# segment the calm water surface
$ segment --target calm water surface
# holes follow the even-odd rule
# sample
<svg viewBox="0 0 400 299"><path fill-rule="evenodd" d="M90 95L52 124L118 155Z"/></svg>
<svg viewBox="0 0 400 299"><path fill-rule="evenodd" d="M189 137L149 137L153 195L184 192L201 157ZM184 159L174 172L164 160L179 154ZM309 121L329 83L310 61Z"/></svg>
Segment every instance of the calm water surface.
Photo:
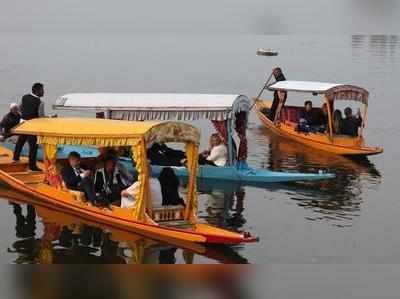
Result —
<svg viewBox="0 0 400 299"><path fill-rule="evenodd" d="M292 263L400 263L400 239L398 235L400 204L398 200L399 141L399 121L398 79L400 75L400 41L397 35L370 35L345 36L301 35L294 36L242 35L128 34L124 33L108 35L77 33L31 35L19 32L15 34L4 34L0 40L0 83L0 111L4 113L9 102L28 92L33 81L43 81L46 85L46 102L49 109L56 97L69 92L170 92L243 93L254 97L273 66L281 65L288 79L329 81L358 84L367 88L371 93L367 134L367 142L371 145L380 145L386 149L383 155L361 160L353 160L313 150L272 135L265 130L252 112L249 125L249 163L254 166L277 170L315 171L322 168L336 173L337 178L331 181L319 183L282 184L251 187L200 182L200 217L213 224L238 230L247 230L260 237L260 243L234 247L184 248L171 244L163 244L134 235L126 235L75 219L22 205L10 204L6 197L20 198L19 194L7 194L10 190L1 189L0 214L0 263L32 263L43 262L68 263ZM262 58L254 56L257 47L270 47L278 50L281 55L275 58ZM212 127L207 122L195 122L203 131L203 147ZM139 259L136 252L144 252Z"/></svg>

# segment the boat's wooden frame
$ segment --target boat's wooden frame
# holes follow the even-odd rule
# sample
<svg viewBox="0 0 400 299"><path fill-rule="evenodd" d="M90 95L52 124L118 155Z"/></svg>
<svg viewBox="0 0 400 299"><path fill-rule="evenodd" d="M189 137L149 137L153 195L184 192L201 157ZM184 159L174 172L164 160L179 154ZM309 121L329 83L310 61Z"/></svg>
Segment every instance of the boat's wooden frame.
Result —
<svg viewBox="0 0 400 299"><path fill-rule="evenodd" d="M272 101L262 100L255 99L255 110L258 117L264 126L272 132L278 135L317 149L340 155L355 156L363 156L374 155L382 153L383 149L379 147L371 147L365 146L365 142L363 137L355 137L357 138L341 135L333 135L331 136L327 134L317 133L307 133L296 131L296 124L288 122L284 122L274 123L261 111L266 108L268 109L271 107Z"/></svg>
<svg viewBox="0 0 400 299"><path fill-rule="evenodd" d="M252 185L259 186L263 184L286 182L309 181L314 181L332 179L336 175L320 171L308 173L271 171L267 169L250 167L247 163L247 142L246 131L248 116L252 106L251 100L243 95L225 95L217 94L213 95L191 94L106 94L91 93L87 94L68 94L58 98L53 108L59 110L85 111L90 110L99 112L95 116L113 119L157 121L164 120L173 120L190 121L200 119L206 119L212 122L217 130L226 140L228 151L228 164L222 167L214 167L207 165L199 165L198 178L213 181L239 182L244 185ZM236 132L239 139L238 154L233 149L233 138L236 124L243 126L243 133ZM187 171L183 168L175 168L175 173L181 177L187 177ZM163 168L157 165L152 165L152 173L155 175ZM221 134L220 129L226 133Z"/></svg>
<svg viewBox="0 0 400 299"><path fill-rule="evenodd" d="M383 152L383 148L379 147L370 147L365 144L363 133L367 121L368 101L369 94L366 90L356 86L315 82L295 81L283 81L271 84L267 81L258 96L254 99L256 113L263 125L272 132L278 135L317 149L340 155L349 156L367 156L379 154ZM301 132L297 129L298 123L293 121L289 118L283 116L286 109L300 110L301 107L286 105L286 98L279 98L279 103L276 110L275 118L272 120L262 112L272 107L272 101L261 98L262 94L267 89L278 93L283 92L301 92L310 93L314 95L323 95L328 111L328 124L327 133ZM342 97L347 100L353 100L358 101L364 104L363 123L359 131L358 136L354 137L334 134L332 117L333 113L334 101Z"/></svg>
<svg viewBox="0 0 400 299"><path fill-rule="evenodd" d="M231 247L223 247L221 251L216 248L197 243L182 241L173 239L157 240L150 239L137 233L133 233L124 229L117 229L114 227L107 225L98 223L92 220L86 220L58 210L53 207L44 207L41 202L33 198L22 193L17 192L13 189L0 187L0 197L7 199L16 204L33 204L37 215L41 217L45 226L48 224L55 225L59 227L67 226L70 227L75 227L81 225L87 225L107 231L110 235L110 239L116 242L123 242L134 251L137 245L138 246L146 248L161 246L171 246L180 248L188 252L186 254L195 254L216 260L221 263L228 264L235 263L237 260L224 256L224 250L229 250ZM237 255L237 259L244 259L238 255ZM141 261L135 261L136 263Z"/></svg>
<svg viewBox="0 0 400 299"><path fill-rule="evenodd" d="M61 212L65 212L88 221L94 221L114 227L117 229L122 229L146 236L150 238L167 242L171 240L200 243L235 244L246 242L256 242L257 238L253 237L245 233L232 232L195 221L187 221L186 226L175 226L173 221L166 221L159 224L149 219L141 220L134 220L132 210L113 206L112 210L105 209L91 205L81 199L81 193L75 191L63 190L43 183L45 176L44 172L29 172L26 161L22 161L18 163L12 162L12 152L0 146L0 181L12 188L40 202L43 206L51 208ZM168 212L168 207L158 208L158 213ZM41 168L46 169L42 163ZM153 214L157 210L153 209Z"/></svg>

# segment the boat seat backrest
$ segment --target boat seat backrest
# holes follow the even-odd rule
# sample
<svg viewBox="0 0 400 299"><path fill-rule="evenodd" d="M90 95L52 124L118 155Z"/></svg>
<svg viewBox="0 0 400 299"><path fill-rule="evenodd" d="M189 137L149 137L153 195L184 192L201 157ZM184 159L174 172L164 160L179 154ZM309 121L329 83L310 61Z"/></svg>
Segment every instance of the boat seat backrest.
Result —
<svg viewBox="0 0 400 299"><path fill-rule="evenodd" d="M292 106L285 106L284 108L283 106L280 116L280 121L283 122L299 123L299 118L300 112L303 108L304 107ZM321 108L313 108L313 111L316 112L321 110Z"/></svg>
<svg viewBox="0 0 400 299"><path fill-rule="evenodd" d="M164 206L160 207L153 207L153 209L151 217L154 221L158 222L169 221L183 220L184 218L184 212L185 208L181 206Z"/></svg>
<svg viewBox="0 0 400 299"><path fill-rule="evenodd" d="M299 119L299 113L301 108L299 107L290 106L286 106L282 108L280 115L280 121L283 122L287 122L298 123Z"/></svg>

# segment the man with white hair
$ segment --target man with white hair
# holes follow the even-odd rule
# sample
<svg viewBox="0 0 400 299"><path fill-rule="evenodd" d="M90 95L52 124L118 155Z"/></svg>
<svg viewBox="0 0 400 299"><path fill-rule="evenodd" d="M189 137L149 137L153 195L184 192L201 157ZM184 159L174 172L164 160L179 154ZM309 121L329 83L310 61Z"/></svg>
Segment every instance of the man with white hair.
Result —
<svg viewBox="0 0 400 299"><path fill-rule="evenodd" d="M0 123L1 136L0 139L2 141L12 136L11 131L12 128L19 124L21 120L21 116L19 107L16 103L12 103L11 105L10 103L10 109L8 113L4 116Z"/></svg>

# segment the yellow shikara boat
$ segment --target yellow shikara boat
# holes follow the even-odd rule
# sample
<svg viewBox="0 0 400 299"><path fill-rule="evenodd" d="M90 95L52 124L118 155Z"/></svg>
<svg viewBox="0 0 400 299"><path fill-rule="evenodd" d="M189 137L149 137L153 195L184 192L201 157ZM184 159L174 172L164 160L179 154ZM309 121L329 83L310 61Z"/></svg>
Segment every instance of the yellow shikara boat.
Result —
<svg viewBox="0 0 400 299"><path fill-rule="evenodd" d="M12 153L7 149L0 147L0 181L14 189L34 198L41 205L61 212L65 212L75 216L146 236L158 240L179 240L187 242L202 243L236 244L246 242L254 242L258 240L247 233L237 233L218 228L199 222L197 216L197 191L196 185L198 150L200 135L199 130L188 124L173 122L133 122L113 120L77 118L42 118L23 122L12 131L16 134L37 136L39 144L43 145L44 157L43 172L28 172L26 162L12 163ZM130 209L113 206L112 210L103 209L86 203L83 193L66 189L59 174L57 165L64 161L57 160L57 145L72 145L106 147L122 146L131 148L138 173L138 179L140 186L133 195L136 200L134 207ZM186 203L186 207L153 207L151 199L148 192L150 175L146 152L147 145L154 142L176 142L185 143L189 176ZM84 162L91 163L90 159Z"/></svg>
<svg viewBox="0 0 400 299"><path fill-rule="evenodd" d="M247 260L239 255L234 250L227 246L207 246L203 244L170 239L160 240L153 240L137 234L121 229L117 229L108 225L100 224L95 221L84 220L79 217L57 211L51 208L47 208L35 203L33 206L38 216L42 218L42 222L44 227L43 234L40 239L40 250L37 251L38 256L33 259L25 262L56 263L62 263L66 260L70 262L69 257L73 257L73 253L67 251L72 248L65 249L59 246L59 243L53 243L60 240L61 232L64 227L73 230L74 234L79 234L87 226L98 229L106 233L110 240L122 244L131 249L133 256L126 262L131 263L147 263L145 256L145 252L167 247L182 249L185 263L192 263L195 255L202 256L224 264L232 264L247 263ZM15 204L31 204L36 201L28 196L11 189L0 186L0 197L9 200Z"/></svg>
<svg viewBox="0 0 400 299"><path fill-rule="evenodd" d="M367 90L356 86L318 82L296 81L278 81L270 85L268 81L258 96L254 99L257 114L262 123L271 131L276 134L314 148L336 154L350 156L363 156L379 154L383 152L383 148L379 147L370 147L366 145L363 134L363 130L366 125L368 101L369 94ZM328 124L325 133L315 132L302 132L298 130L299 124L299 113L302 107L286 105L287 95L292 92L297 92L306 93L323 96L328 110ZM338 134L334 130L334 106L336 100L347 100L361 102L364 106L364 114L362 118L362 125L356 137ZM261 99L262 92L267 89L275 92L273 101L265 100ZM313 108L315 112L319 112L320 108Z"/></svg>

